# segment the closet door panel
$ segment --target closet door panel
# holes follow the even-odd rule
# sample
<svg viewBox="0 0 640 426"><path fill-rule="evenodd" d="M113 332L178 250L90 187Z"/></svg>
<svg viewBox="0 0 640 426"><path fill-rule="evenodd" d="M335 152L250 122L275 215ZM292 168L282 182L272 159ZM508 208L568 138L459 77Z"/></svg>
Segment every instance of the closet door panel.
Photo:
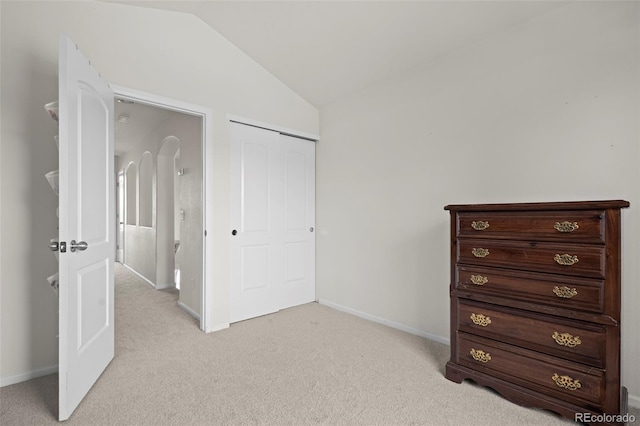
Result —
<svg viewBox="0 0 640 426"><path fill-rule="evenodd" d="M230 322L235 322L275 312L279 309L279 283L282 279L282 245L279 239L282 232L282 221L277 218L281 215L281 179L279 152L279 134L262 129L231 123L231 221L232 231L230 235L231 253Z"/></svg>
<svg viewBox="0 0 640 426"><path fill-rule="evenodd" d="M284 172L284 230L283 237L285 249L284 266L285 273L281 298L281 308L289 307L311 302L315 300L315 142L283 135L280 137Z"/></svg>

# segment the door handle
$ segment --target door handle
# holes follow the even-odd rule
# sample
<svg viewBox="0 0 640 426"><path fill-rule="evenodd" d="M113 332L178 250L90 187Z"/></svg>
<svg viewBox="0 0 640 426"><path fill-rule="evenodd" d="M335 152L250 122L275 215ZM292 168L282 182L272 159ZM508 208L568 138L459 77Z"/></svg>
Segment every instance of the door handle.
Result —
<svg viewBox="0 0 640 426"><path fill-rule="evenodd" d="M71 252L75 252L76 250L83 251L87 249L88 248L88 244L87 243L83 241L77 242L73 239L70 243L70 245L69 249Z"/></svg>
<svg viewBox="0 0 640 426"><path fill-rule="evenodd" d="M49 249L54 252L59 250L59 243L56 241L51 241L49 245Z"/></svg>

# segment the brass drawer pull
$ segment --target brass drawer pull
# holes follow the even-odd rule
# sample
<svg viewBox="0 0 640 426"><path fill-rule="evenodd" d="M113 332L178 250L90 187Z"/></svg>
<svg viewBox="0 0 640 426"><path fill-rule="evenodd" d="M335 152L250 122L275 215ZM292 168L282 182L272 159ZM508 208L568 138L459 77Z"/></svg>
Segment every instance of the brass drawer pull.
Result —
<svg viewBox="0 0 640 426"><path fill-rule="evenodd" d="M567 254L555 254L554 259L557 263L561 265L570 266L575 264L579 262L579 261L578 257L573 255Z"/></svg>
<svg viewBox="0 0 640 426"><path fill-rule="evenodd" d="M489 222L485 221L474 221L470 224L473 229L481 231L487 229L489 226Z"/></svg>
<svg viewBox="0 0 640 426"><path fill-rule="evenodd" d="M472 253L475 257L482 258L483 258L489 255L489 250L484 248L474 248L472 249Z"/></svg>
<svg viewBox="0 0 640 426"><path fill-rule="evenodd" d="M556 385L567 390L574 391L581 388L581 384L579 380L575 380L566 375L560 376L555 372L551 379L556 383Z"/></svg>
<svg viewBox="0 0 640 426"><path fill-rule="evenodd" d="M574 288L570 288L566 286L558 287L559 286L554 286L553 291L553 293L562 298L571 298L578 294L577 290Z"/></svg>
<svg viewBox="0 0 640 426"><path fill-rule="evenodd" d="M484 327L485 327L492 323L490 317L480 314L471 313L470 318L474 324Z"/></svg>
<svg viewBox="0 0 640 426"><path fill-rule="evenodd" d="M572 232L577 229L579 228L578 224L579 223L575 222L563 221L565 222L556 222L553 228L560 232Z"/></svg>
<svg viewBox="0 0 640 426"><path fill-rule="evenodd" d="M563 346L570 347L572 348L582 343L578 336L573 336L568 333L559 333L556 331L553 332L552 337L557 344Z"/></svg>
<svg viewBox="0 0 640 426"><path fill-rule="evenodd" d="M480 350L476 350L472 348L470 351L470 353L474 360L484 363L490 362L491 358L491 357L489 353L485 353L484 351Z"/></svg>
<svg viewBox="0 0 640 426"><path fill-rule="evenodd" d="M489 278L481 275L471 275L471 277L470 279L473 284L481 286L487 283Z"/></svg>

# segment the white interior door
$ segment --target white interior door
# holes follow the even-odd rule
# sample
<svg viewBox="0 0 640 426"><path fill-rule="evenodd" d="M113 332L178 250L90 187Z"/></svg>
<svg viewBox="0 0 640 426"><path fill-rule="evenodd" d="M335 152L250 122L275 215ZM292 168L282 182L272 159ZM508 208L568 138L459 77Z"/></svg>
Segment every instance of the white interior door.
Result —
<svg viewBox="0 0 640 426"><path fill-rule="evenodd" d="M230 323L274 312L280 309L315 301L315 144L310 141L283 135L277 132L235 123L231 123L231 268L231 286Z"/></svg>
<svg viewBox="0 0 640 426"><path fill-rule="evenodd" d="M280 298L280 309L315 301L315 158L315 142L285 135L281 135L280 140L282 163L284 170L284 197L283 201L284 215L283 243L284 259L284 274Z"/></svg>
<svg viewBox="0 0 640 426"><path fill-rule="evenodd" d="M282 246L279 240L282 229L282 223L279 219L282 215L279 211L282 205L282 180L279 153L279 133L253 127L231 123L231 236L231 255L230 322L235 322L275 312L279 309L279 304L276 285L282 278L282 269L278 264L282 258Z"/></svg>
<svg viewBox="0 0 640 426"><path fill-rule="evenodd" d="M59 237L60 243L59 270L59 420L67 420L114 356L114 279L113 270L115 230L114 197L113 93L107 83L102 80L73 42L65 36L61 36L59 46L59 209Z"/></svg>

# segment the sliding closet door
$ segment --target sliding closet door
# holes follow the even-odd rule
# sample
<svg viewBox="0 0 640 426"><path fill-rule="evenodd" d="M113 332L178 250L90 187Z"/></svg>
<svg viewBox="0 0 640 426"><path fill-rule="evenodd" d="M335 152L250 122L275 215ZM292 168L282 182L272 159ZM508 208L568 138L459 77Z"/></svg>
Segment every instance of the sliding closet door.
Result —
<svg viewBox="0 0 640 426"><path fill-rule="evenodd" d="M282 257L281 235L282 231L282 174L280 164L279 133L239 124L231 123L231 223L230 274L231 284L230 323L275 312L279 309L279 294L278 283L282 281L282 269L280 265Z"/></svg>
<svg viewBox="0 0 640 426"><path fill-rule="evenodd" d="M280 139L284 173L284 198L283 202L284 212L283 248L284 254L284 274L280 299L280 308L285 308L315 301L315 147L315 142L287 136L281 134Z"/></svg>
<svg viewBox="0 0 640 426"><path fill-rule="evenodd" d="M277 132L231 122L231 227L230 232L231 254L230 323L271 313L280 309L314 301L315 295L315 144L309 141L281 135Z"/></svg>

